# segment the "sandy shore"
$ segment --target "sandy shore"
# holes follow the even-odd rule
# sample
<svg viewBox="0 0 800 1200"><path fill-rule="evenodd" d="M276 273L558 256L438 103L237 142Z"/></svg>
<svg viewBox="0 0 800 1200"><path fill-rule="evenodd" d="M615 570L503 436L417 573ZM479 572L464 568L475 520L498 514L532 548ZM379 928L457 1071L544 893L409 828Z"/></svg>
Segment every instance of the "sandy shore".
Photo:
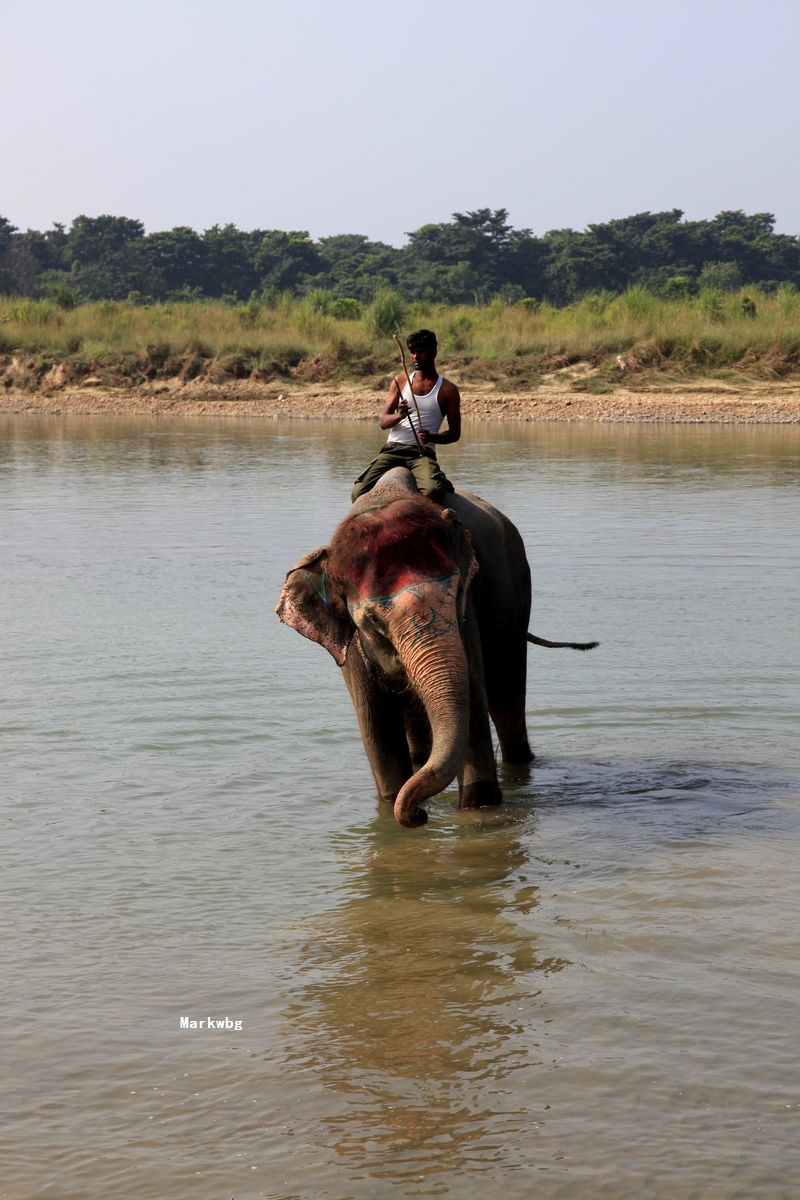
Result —
<svg viewBox="0 0 800 1200"><path fill-rule="evenodd" d="M462 388L464 417L473 420L674 423L800 424L800 386L797 382L758 384L739 387L699 382L657 390L619 389L600 395L574 390L574 379L540 386L535 392L506 393L467 385ZM271 418L331 419L336 417L369 420L378 418L386 394L372 385L302 385L239 381L215 386L201 381L185 384L176 380L126 388L110 389L96 385L35 392L1 389L0 413L132 415L202 415Z"/></svg>

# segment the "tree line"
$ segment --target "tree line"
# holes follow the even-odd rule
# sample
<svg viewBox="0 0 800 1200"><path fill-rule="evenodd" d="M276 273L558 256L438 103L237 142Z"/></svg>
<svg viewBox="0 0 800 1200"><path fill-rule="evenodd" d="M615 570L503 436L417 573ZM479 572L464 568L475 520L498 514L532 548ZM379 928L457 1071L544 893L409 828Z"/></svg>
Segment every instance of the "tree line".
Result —
<svg viewBox="0 0 800 1200"><path fill-rule="evenodd" d="M399 249L354 233L312 240L306 231L240 230L231 224L198 232L187 226L146 234L142 222L123 216L77 217L68 229L61 223L46 231L21 231L0 216L0 295L51 297L66 308L85 301L112 299L144 303L212 298L238 303L255 297L266 303L286 292L299 297L322 289L343 308L370 303L379 292L391 290L408 300L458 304L484 303L497 295L508 302L547 302L559 308L598 292L620 293L636 285L665 297L691 295L704 288L731 290L747 285L773 292L781 283L800 287L800 243L798 237L775 233L773 214L723 211L711 220L685 221L682 209L636 215L589 226L586 230L560 229L537 236L529 229L513 229L505 209L453 213L452 221L425 225L408 235L408 243Z"/></svg>

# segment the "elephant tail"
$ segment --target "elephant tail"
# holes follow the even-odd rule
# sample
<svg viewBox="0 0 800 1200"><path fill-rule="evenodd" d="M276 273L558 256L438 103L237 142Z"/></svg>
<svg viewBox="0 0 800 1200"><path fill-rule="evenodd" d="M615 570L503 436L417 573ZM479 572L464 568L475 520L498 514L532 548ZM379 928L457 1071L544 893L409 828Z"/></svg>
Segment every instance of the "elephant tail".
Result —
<svg viewBox="0 0 800 1200"><path fill-rule="evenodd" d="M541 638L527 632L527 641L533 644L549 648L570 648L576 650L585 651L590 650L599 646L599 642L595 641L587 642L570 642L552 641Z"/></svg>

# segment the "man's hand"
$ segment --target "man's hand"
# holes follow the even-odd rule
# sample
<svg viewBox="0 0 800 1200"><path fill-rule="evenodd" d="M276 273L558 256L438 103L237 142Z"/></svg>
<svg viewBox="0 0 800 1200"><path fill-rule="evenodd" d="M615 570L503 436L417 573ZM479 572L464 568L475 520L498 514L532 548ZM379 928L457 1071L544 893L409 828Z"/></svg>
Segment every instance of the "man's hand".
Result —
<svg viewBox="0 0 800 1200"><path fill-rule="evenodd" d="M411 411L408 401L401 395L397 407L397 411L399 418L398 423L403 419L408 417L413 430L416 431L417 437L422 448L432 444L432 435L422 428L418 428L418 422L415 415L411 413Z"/></svg>
<svg viewBox="0 0 800 1200"><path fill-rule="evenodd" d="M386 430L392 429L409 416L409 405L403 396L397 380L393 380L390 387L389 398L380 417L380 428Z"/></svg>

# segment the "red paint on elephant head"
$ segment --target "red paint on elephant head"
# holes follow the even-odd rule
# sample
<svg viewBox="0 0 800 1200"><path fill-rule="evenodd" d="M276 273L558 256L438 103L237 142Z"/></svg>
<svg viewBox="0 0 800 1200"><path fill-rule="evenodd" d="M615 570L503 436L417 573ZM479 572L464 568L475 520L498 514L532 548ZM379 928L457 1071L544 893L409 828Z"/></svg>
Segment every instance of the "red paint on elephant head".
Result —
<svg viewBox="0 0 800 1200"><path fill-rule="evenodd" d="M410 584L421 580L438 578L458 570L454 540L465 535L460 528L455 529L443 519L442 509L431 501L418 497L409 497L372 510L368 509L347 517L338 528L331 543L331 572L347 590L349 602L362 602L371 597L387 596Z"/></svg>

